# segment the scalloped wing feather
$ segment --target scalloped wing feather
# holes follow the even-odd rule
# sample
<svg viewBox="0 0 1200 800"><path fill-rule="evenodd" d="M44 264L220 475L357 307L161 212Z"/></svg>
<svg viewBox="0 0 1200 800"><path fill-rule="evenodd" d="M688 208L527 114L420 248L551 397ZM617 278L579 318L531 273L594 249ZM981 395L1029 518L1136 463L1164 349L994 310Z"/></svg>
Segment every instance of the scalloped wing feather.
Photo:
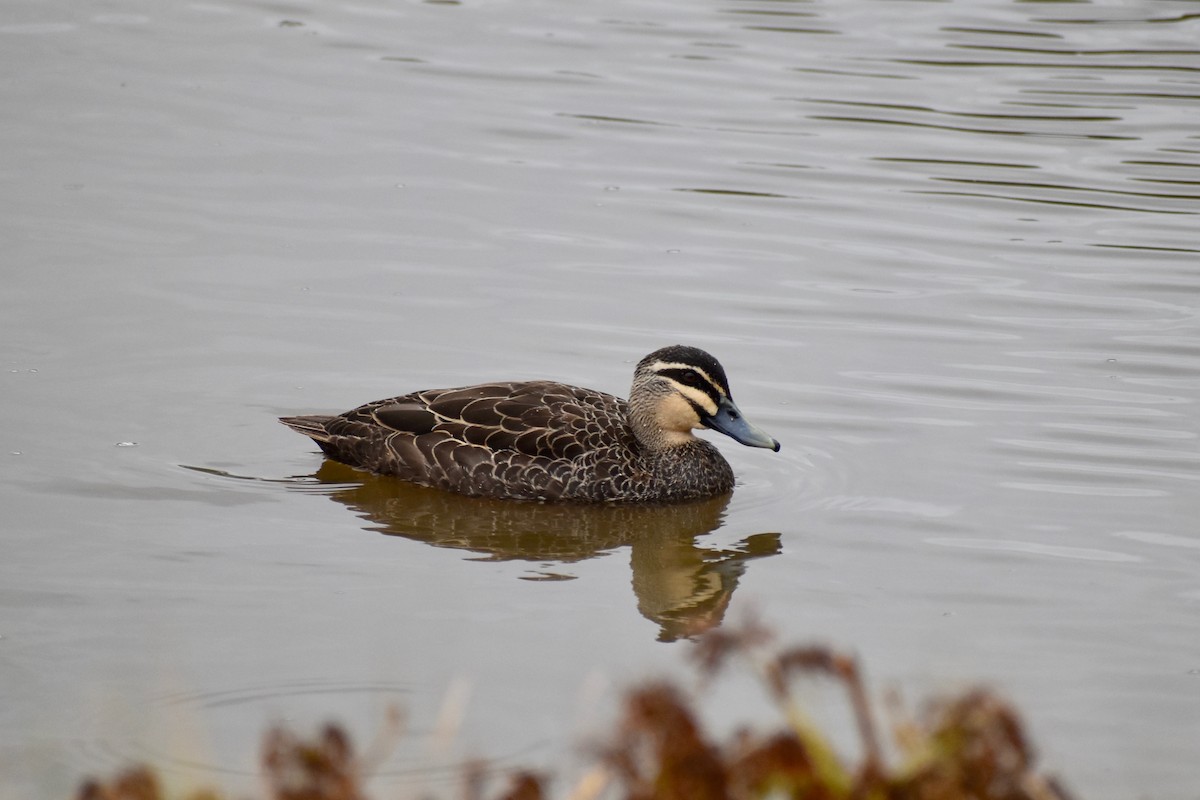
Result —
<svg viewBox="0 0 1200 800"><path fill-rule="evenodd" d="M604 500L618 462L629 463L638 447L625 422L625 401L602 392L537 381L494 384L419 392L366 404L336 417L288 417L287 425L313 438L330 457L376 472L394 475L410 481L469 494L530 498L550 498L587 493ZM586 486L580 479L581 469L591 476Z"/></svg>

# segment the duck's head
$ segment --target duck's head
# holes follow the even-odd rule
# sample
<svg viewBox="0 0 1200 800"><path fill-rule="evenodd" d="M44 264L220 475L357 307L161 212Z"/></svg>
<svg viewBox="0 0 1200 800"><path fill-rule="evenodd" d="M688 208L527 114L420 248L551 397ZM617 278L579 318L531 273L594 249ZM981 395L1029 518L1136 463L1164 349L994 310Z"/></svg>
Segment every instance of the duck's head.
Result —
<svg viewBox="0 0 1200 800"><path fill-rule="evenodd" d="M727 435L744 445L780 451L780 443L760 429L746 421L733 401L724 369L712 355L695 347L676 345L656 350L641 360L636 368L629 400L631 422L642 444L665 446L682 444L694 439L692 429L709 428Z"/></svg>

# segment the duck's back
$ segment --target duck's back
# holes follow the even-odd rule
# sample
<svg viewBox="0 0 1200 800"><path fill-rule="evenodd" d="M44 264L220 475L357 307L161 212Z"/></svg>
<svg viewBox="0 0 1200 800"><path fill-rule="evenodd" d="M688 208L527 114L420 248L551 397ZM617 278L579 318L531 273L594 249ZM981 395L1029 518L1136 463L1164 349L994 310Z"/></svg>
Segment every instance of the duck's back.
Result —
<svg viewBox="0 0 1200 800"><path fill-rule="evenodd" d="M552 382L531 381L494 383L458 388L424 391L370 403L340 415L284 418L285 424L314 439L331 458L356 467L463 494L524 499L566 499L600 501L626 499L633 489L650 482L641 450L626 421L626 401L602 392Z"/></svg>

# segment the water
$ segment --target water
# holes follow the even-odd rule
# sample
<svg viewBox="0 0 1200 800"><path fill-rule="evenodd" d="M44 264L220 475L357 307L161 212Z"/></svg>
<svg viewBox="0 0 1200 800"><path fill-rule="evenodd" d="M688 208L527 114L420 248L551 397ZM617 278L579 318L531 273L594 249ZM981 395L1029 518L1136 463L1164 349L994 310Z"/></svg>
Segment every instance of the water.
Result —
<svg viewBox="0 0 1200 800"><path fill-rule="evenodd" d="M1026 712L1046 764L1086 798L1193 798L1200 783L1200 539L1194 529L1200 473L1200 292L1199 17L1195 2L614 2L577 8L548 3L70 3L15 1L0 9L0 169L5 288L0 295L3 551L0 567L0 797L65 797L81 776L148 759L179 783L253 788L258 737L269 723L344 719L363 741L381 726L389 703L406 707L414 736L376 778L379 795L450 785L463 755L566 768L620 686L651 673L685 674L686 629L757 610L790 641L831 641L861 654L874 687L899 686L910 699L980 681L996 685ZM741 480L731 501L669 511L533 509L449 498L325 467L310 445L274 422L277 415L339 410L398 392L496 378L551 377L624 394L637 358L676 340L711 349L725 364L741 409L784 444L779 455L719 441ZM742 719L753 691L729 686L710 699L714 719ZM840 705L814 691L836 727ZM446 745L430 732L460 718Z"/></svg>

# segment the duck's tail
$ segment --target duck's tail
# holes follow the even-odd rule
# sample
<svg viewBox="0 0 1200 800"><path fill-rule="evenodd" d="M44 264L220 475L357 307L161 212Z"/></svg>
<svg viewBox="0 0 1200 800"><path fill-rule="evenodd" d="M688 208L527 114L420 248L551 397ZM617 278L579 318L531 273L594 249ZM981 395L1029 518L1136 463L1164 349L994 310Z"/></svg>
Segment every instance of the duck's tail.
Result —
<svg viewBox="0 0 1200 800"><path fill-rule="evenodd" d="M331 437L325 426L334 417L329 415L305 415L301 416L281 417L279 421L293 430L311 438L318 443L328 442Z"/></svg>

